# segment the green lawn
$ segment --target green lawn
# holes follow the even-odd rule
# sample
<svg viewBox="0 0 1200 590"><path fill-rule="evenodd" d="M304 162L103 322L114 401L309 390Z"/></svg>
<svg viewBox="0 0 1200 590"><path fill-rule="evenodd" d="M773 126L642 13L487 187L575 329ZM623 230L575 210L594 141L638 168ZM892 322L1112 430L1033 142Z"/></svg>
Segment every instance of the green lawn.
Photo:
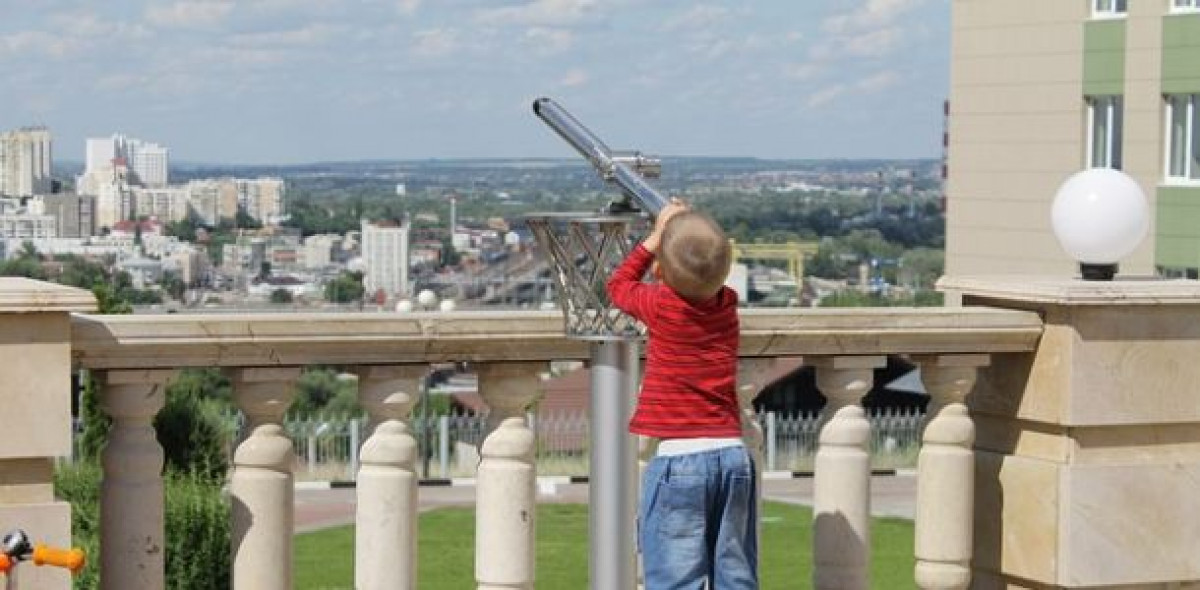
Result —
<svg viewBox="0 0 1200 590"><path fill-rule="evenodd" d="M450 508L423 513L420 518L418 588L432 590L474 589L474 508ZM538 506L537 587L549 590L586 588L588 564L587 535L587 505L544 504ZM762 520L761 577L763 590L811 588L811 511L807 508L766 502ZM353 527L345 526L296 536L295 548L295 588L303 590L352 589L353 572ZM898 519L874 519L872 530L872 587L890 590L916 589L912 580L913 562L913 524L909 521Z"/></svg>

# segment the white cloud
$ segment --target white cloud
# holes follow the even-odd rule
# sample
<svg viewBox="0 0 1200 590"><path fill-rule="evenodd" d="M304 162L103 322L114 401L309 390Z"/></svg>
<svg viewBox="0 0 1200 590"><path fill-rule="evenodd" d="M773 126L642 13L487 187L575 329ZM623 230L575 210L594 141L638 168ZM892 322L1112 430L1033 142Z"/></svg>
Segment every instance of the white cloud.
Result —
<svg viewBox="0 0 1200 590"><path fill-rule="evenodd" d="M785 64L783 73L786 77L799 80L807 80L815 77L819 74L824 71L824 67L817 63L811 61L809 62L801 63Z"/></svg>
<svg viewBox="0 0 1200 590"><path fill-rule="evenodd" d="M567 50L572 46L574 37L571 31L561 29L536 27L526 30L524 37L525 42L543 55L549 55L561 53Z"/></svg>
<svg viewBox="0 0 1200 590"><path fill-rule="evenodd" d="M900 76L894 71L889 70L880 72L862 79L855 84L855 89L865 93L873 93L878 92L894 85L900 80Z"/></svg>
<svg viewBox="0 0 1200 590"><path fill-rule="evenodd" d="M852 56L865 57L878 57L887 55L895 49L903 39L904 33L899 27L892 27L883 29L868 31L861 34L845 38L840 50Z"/></svg>
<svg viewBox="0 0 1200 590"><path fill-rule="evenodd" d="M203 28L221 24L234 8L233 2L225 0L183 0L169 4L151 4L147 9L145 14L146 20L152 24L165 27L184 28Z"/></svg>
<svg viewBox="0 0 1200 590"><path fill-rule="evenodd" d="M568 70L564 76L560 81L560 85L567 87L575 87L584 85L588 82L590 78L587 72L579 68L573 68Z"/></svg>
<svg viewBox="0 0 1200 590"><path fill-rule="evenodd" d="M38 54L58 58L74 55L82 50L83 44L80 39L47 33L42 31L21 31L11 34L0 36L0 56L24 54Z"/></svg>
<svg viewBox="0 0 1200 590"><path fill-rule="evenodd" d="M412 35L414 39L413 50L416 55L427 57L440 57L452 54L459 49L459 34L456 29L440 28L416 32Z"/></svg>
<svg viewBox="0 0 1200 590"><path fill-rule="evenodd" d="M290 46L294 47L315 45L323 43L333 38L340 32L344 32L347 27L324 24L316 24L297 29L289 30L237 34L231 37L232 43L243 46Z"/></svg>
<svg viewBox="0 0 1200 590"><path fill-rule="evenodd" d="M496 25L512 24L530 26L560 26L577 24L598 7L598 0L532 0L520 5L487 9L477 12L475 16L478 21Z"/></svg>
<svg viewBox="0 0 1200 590"><path fill-rule="evenodd" d="M846 92L847 88L844 84L836 84L831 86L824 88L810 95L806 101L807 108L818 108L833 101Z"/></svg>
<svg viewBox="0 0 1200 590"><path fill-rule="evenodd" d="M870 0L852 11L832 16L825 19L822 24L822 29L829 33L836 34L851 33L886 27L890 26L899 16L919 6L925 0Z"/></svg>
<svg viewBox="0 0 1200 590"><path fill-rule="evenodd" d="M421 5L421 0L398 0L397 5L397 11L403 15L413 15Z"/></svg>
<svg viewBox="0 0 1200 590"><path fill-rule="evenodd" d="M685 12L667 20L661 29L668 32L679 31L693 31L707 29L723 21L729 15L729 9L721 6L711 5L698 5Z"/></svg>

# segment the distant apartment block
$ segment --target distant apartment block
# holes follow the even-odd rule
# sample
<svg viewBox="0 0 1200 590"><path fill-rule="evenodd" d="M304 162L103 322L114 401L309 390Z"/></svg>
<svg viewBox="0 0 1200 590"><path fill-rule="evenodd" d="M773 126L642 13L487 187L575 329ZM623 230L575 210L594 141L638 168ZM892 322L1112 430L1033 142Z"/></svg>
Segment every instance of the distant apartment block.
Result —
<svg viewBox="0 0 1200 590"><path fill-rule="evenodd" d="M189 192L186 186L153 188L145 187L136 187L132 188L134 204L134 215L138 218L146 217L165 222L174 222L186 220L190 211L189 200Z"/></svg>
<svg viewBox="0 0 1200 590"><path fill-rule="evenodd" d="M1089 167L1113 167L1132 175L1144 189L1151 206L1151 233L1144 245L1120 264L1122 273L1197 277L1200 265L1200 75L1200 0L1008 0L954 0L952 7L952 46L948 144L946 273L950 274L1003 273L1072 274L1077 268L1056 243L1050 224L1050 205L1058 187L1069 175Z"/></svg>
<svg viewBox="0 0 1200 590"><path fill-rule="evenodd" d="M118 222L132 218L134 214L134 195L128 179L128 168L122 163L118 162L85 172L76 179L76 190L77 194L93 196L95 200L95 228L97 232L102 228L111 228Z"/></svg>
<svg viewBox="0 0 1200 590"><path fill-rule="evenodd" d="M238 184L233 178L216 179L191 180L186 186L189 196L190 214L205 224L211 226L218 225L222 219L233 219L236 215L238 208Z"/></svg>
<svg viewBox="0 0 1200 590"><path fill-rule="evenodd" d="M410 227L407 222L371 222L363 220L361 226L362 257L365 268L364 285L367 297L371 297L381 290L389 299L409 296L409 241Z"/></svg>
<svg viewBox="0 0 1200 590"><path fill-rule="evenodd" d="M91 138L86 140L86 149L85 174L101 171L110 166L125 165L132 174L131 183L146 187L158 188L167 186L169 181L169 149L158 144L124 136L119 133L107 138Z"/></svg>
<svg viewBox="0 0 1200 590"><path fill-rule="evenodd" d="M41 196L43 211L56 219L57 236L64 238L78 238L92 236L96 229L96 197L88 195L60 194Z"/></svg>
<svg viewBox="0 0 1200 590"><path fill-rule="evenodd" d="M284 180L277 178L260 178L256 179L236 179L239 206L251 217L264 223L271 222L282 216L285 211L284 204Z"/></svg>
<svg viewBox="0 0 1200 590"><path fill-rule="evenodd" d="M0 195L15 196L27 196L50 193L51 187L52 139L49 130L43 127L28 127L0 134Z"/></svg>
<svg viewBox="0 0 1200 590"><path fill-rule="evenodd" d="M53 238L57 237L57 221L52 215L26 213L12 213L0 215L0 238L30 240Z"/></svg>

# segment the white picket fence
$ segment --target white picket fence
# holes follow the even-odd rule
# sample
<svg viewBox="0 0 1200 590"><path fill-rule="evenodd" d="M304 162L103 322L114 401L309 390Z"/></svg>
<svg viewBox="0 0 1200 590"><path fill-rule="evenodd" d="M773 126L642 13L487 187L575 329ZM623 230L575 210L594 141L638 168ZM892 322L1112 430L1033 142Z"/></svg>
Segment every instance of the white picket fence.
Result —
<svg viewBox="0 0 1200 590"><path fill-rule="evenodd" d="M296 474L299 479L352 480L357 472L359 446L368 433L364 416L319 415L304 417L290 417L285 423L286 431L293 441L297 456ZM477 449L486 431L487 413L468 413L439 416L414 416L411 425L419 445L419 473L426 478L473 477L478 461ZM588 415L584 412L528 415L537 437L536 457L539 475L585 476L588 472ZM760 413L757 418L764 431L764 466L766 471L811 471L820 423L816 415L783 415L773 413ZM906 468L915 466L924 414L915 410L870 411L872 467L878 469Z"/></svg>

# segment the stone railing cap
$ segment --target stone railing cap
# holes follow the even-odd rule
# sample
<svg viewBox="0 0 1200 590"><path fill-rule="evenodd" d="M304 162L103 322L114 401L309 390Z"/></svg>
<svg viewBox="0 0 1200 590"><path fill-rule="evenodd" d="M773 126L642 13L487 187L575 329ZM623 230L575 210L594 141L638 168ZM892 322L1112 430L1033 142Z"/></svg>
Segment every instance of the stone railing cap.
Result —
<svg viewBox="0 0 1200 590"><path fill-rule="evenodd" d="M91 291L20 277L0 277L0 313L70 312L88 312L96 310L96 301Z"/></svg>
<svg viewBox="0 0 1200 590"><path fill-rule="evenodd" d="M1046 276L996 275L992 276L947 276L938 281L937 288L942 291L957 291L968 297L982 298L995 302L1009 301L1061 305L1133 305L1200 304L1200 280L1162 279L1154 277L1118 277L1111 281L1087 281L1077 278Z"/></svg>

